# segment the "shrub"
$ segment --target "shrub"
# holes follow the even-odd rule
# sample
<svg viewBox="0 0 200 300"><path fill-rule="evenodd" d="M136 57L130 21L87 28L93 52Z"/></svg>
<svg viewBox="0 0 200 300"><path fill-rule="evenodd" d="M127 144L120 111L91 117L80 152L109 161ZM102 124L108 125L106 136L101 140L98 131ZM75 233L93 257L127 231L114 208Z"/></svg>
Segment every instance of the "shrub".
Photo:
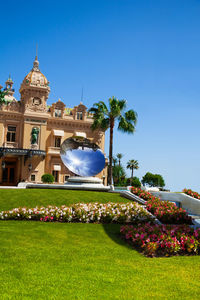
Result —
<svg viewBox="0 0 200 300"><path fill-rule="evenodd" d="M134 187L136 187L140 188L141 187L141 183L138 177L134 177L129 179L130 180L130 184Z"/></svg>
<svg viewBox="0 0 200 300"><path fill-rule="evenodd" d="M146 224L130 225L122 226L120 230L123 237L130 243L134 246L142 250L145 255L153 257L154 256L170 256L180 254L180 255L187 254L199 254L200 250L200 228L196 230L186 225L160 225L145 223Z"/></svg>
<svg viewBox="0 0 200 300"><path fill-rule="evenodd" d="M119 165L115 165L114 167L113 165L112 172L114 184L119 186L124 184L123 183L123 182L125 178L125 172L123 166Z"/></svg>
<svg viewBox="0 0 200 300"><path fill-rule="evenodd" d="M186 211L181 208L178 208L173 202L167 201L161 201L160 198L154 196L148 192L144 191L139 188L136 188L132 187L131 192L134 194L147 201L146 203L146 207L148 211L149 211L157 217L162 223L167 224L192 224L192 218L188 215Z"/></svg>
<svg viewBox="0 0 200 300"><path fill-rule="evenodd" d="M45 183L53 183L55 180L54 176L51 174L43 174L41 178L42 182Z"/></svg>
<svg viewBox="0 0 200 300"><path fill-rule="evenodd" d="M198 194L198 193L193 191L190 189L184 189L183 192L188 195L197 199L200 200L200 194Z"/></svg>

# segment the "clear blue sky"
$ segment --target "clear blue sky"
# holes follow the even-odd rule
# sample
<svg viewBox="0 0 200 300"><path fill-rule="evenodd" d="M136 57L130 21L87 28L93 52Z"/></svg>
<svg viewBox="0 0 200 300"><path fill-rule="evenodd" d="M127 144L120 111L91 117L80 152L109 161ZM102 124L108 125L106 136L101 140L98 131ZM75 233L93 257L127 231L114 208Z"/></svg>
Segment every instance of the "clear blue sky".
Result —
<svg viewBox="0 0 200 300"><path fill-rule="evenodd" d="M138 159L140 167L134 174L140 178L148 171L162 174L166 182L166 187L176 191L188 187L200 192L199 176L200 172L200 124L199 120L200 106L200 1L188 0L147 1L141 0L61 1L56 1L1 1L1 11L0 26L1 30L0 45L0 84L4 83L10 73L13 79L17 98L19 98L18 90L25 75L30 71L35 54L35 46L38 42L40 68L50 82L51 91L48 103L52 103L61 98L67 106L72 107L80 102L82 86L84 90L84 104L89 107L98 100L106 100L113 95L119 98L125 98L128 102L128 108L132 108L138 112L138 121L137 130L134 135L128 135L115 132L114 145L114 153L124 153L123 161L124 165L130 159ZM108 132L105 151L108 156Z"/></svg>

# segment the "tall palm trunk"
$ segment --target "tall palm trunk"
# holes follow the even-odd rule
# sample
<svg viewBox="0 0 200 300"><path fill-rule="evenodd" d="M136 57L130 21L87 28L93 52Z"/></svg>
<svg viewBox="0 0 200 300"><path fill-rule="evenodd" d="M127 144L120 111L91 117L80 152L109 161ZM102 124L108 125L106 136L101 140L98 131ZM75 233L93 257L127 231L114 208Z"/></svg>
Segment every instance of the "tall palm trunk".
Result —
<svg viewBox="0 0 200 300"><path fill-rule="evenodd" d="M112 182L112 164L113 148L113 134L114 124L114 120L111 120L110 123L110 138L109 153L109 169L108 184L110 184L111 186Z"/></svg>
<svg viewBox="0 0 200 300"><path fill-rule="evenodd" d="M133 172L134 168L132 166L131 171L131 179L130 182L132 186L133 183Z"/></svg>
<svg viewBox="0 0 200 300"><path fill-rule="evenodd" d="M133 172L134 168L132 168L132 172L131 176L133 179Z"/></svg>

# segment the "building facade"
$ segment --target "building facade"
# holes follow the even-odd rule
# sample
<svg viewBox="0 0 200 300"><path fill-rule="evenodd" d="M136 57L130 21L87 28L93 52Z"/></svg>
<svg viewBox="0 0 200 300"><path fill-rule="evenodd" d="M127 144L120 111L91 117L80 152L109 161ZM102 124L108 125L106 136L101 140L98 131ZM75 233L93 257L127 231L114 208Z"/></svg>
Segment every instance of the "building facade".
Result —
<svg viewBox="0 0 200 300"><path fill-rule="evenodd" d="M41 176L45 173L49 173L53 174L57 183L64 183L68 177L73 175L62 162L60 156L60 146L65 139L74 136L81 136L86 137L99 146L104 153L105 135L103 131L91 131L92 117L87 111L87 108L81 103L73 108L67 108L63 102L59 100L50 106L47 105L47 101L50 90L49 83L46 77L40 72L38 60L36 56L31 72L24 78L20 88L21 100L17 101L14 96L13 82L10 76L7 81L5 89L6 93L5 99L7 103L0 106L0 185L16 185L20 182L26 182L41 183ZM105 185L107 182L107 168L105 167L97 176L103 180Z"/></svg>

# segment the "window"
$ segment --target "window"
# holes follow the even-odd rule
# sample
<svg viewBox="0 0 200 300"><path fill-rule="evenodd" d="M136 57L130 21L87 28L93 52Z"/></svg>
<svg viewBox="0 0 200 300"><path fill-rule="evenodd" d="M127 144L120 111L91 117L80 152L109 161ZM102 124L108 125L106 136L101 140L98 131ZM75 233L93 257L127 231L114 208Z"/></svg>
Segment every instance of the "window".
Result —
<svg viewBox="0 0 200 300"><path fill-rule="evenodd" d="M70 176L69 175L65 175L64 178L65 183L66 182Z"/></svg>
<svg viewBox="0 0 200 300"><path fill-rule="evenodd" d="M83 120L83 113L81 112L77 112L77 120Z"/></svg>
<svg viewBox="0 0 200 300"><path fill-rule="evenodd" d="M53 170L52 175L54 176L55 180L55 182L58 182L59 175L59 171L57 171Z"/></svg>
<svg viewBox="0 0 200 300"><path fill-rule="evenodd" d="M7 135L7 142L15 142L16 138L16 126L8 126Z"/></svg>
<svg viewBox="0 0 200 300"><path fill-rule="evenodd" d="M61 138L59 137L55 137L55 147L60 148L61 142Z"/></svg>
<svg viewBox="0 0 200 300"><path fill-rule="evenodd" d="M33 100L33 104L36 105L40 105L41 103L41 99L39 98L34 98Z"/></svg>
<svg viewBox="0 0 200 300"><path fill-rule="evenodd" d="M61 117L61 110L59 109L55 109L55 117Z"/></svg>
<svg viewBox="0 0 200 300"><path fill-rule="evenodd" d="M35 174L31 174L31 181L35 181Z"/></svg>

